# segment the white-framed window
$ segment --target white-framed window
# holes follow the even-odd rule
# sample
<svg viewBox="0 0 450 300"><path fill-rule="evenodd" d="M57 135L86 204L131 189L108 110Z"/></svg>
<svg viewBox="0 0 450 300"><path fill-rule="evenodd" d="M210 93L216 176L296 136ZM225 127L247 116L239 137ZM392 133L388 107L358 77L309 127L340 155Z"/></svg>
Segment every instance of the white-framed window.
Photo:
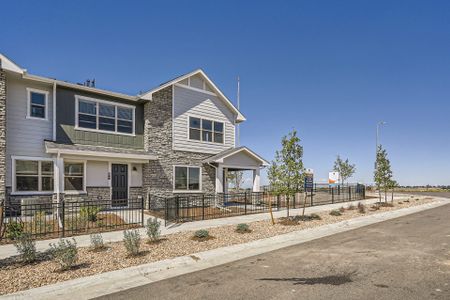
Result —
<svg viewBox="0 0 450 300"><path fill-rule="evenodd" d="M201 168L193 166L174 166L174 191L201 191Z"/></svg>
<svg viewBox="0 0 450 300"><path fill-rule="evenodd" d="M27 88L27 118L32 119L48 120L48 92L42 90Z"/></svg>
<svg viewBox="0 0 450 300"><path fill-rule="evenodd" d="M64 161L64 191L69 193L74 192L76 193L85 192L85 172L86 166L85 162L76 162Z"/></svg>
<svg viewBox="0 0 450 300"><path fill-rule="evenodd" d="M215 143L224 144L224 123L222 122L205 119L191 116L189 118L189 139L192 140Z"/></svg>
<svg viewBox="0 0 450 300"><path fill-rule="evenodd" d="M80 96L76 96L76 129L80 129L84 130L118 134L133 135L135 134L135 107L131 105L119 104L112 102L84 97Z"/></svg>
<svg viewBox="0 0 450 300"><path fill-rule="evenodd" d="M54 190L54 163L52 159L31 158L23 157L13 157L13 193L52 193Z"/></svg>

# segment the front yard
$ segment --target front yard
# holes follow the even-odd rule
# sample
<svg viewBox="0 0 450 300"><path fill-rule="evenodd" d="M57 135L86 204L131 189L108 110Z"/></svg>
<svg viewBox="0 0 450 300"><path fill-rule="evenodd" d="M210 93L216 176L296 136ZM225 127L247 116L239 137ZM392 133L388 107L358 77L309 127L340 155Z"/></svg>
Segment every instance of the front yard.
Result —
<svg viewBox="0 0 450 300"><path fill-rule="evenodd" d="M354 206L349 209L339 209L332 214L328 211L318 213L319 218L303 221L292 219L287 222L281 218L276 220L276 224L272 225L268 220L249 223L249 233L236 233L236 225L225 226L208 229L211 238L200 241L193 239L194 232L183 232L162 236L158 242L148 242L143 236L139 254L134 256L129 256L122 242L109 243L104 250L96 251L86 247L78 249L78 261L76 266L65 271L61 271L58 263L54 261L48 253L40 253L37 261L29 264L23 263L19 257L12 257L0 261L0 294L6 294L76 278L120 269L128 267L191 254L193 260L199 259L192 254L199 252L271 237L290 232L338 222L361 216L424 204L432 202L433 198L425 197L405 197L400 201L395 201L393 206L372 205L361 208Z"/></svg>

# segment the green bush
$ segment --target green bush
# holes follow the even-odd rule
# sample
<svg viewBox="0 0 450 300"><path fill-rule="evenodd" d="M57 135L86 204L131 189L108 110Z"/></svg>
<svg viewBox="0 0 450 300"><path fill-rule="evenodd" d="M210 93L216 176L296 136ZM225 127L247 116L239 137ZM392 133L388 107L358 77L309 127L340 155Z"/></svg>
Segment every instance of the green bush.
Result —
<svg viewBox="0 0 450 300"><path fill-rule="evenodd" d="M72 268L77 263L78 259L78 252L77 245L75 239L72 239L73 242L64 239L60 239L58 244L50 243L51 253L53 257L60 265L62 270L66 270Z"/></svg>
<svg viewBox="0 0 450 300"><path fill-rule="evenodd" d="M36 257L36 251L35 242L31 234L27 233L24 233L15 239L14 245L21 256L23 261L27 263L29 263L35 261Z"/></svg>
<svg viewBox="0 0 450 300"><path fill-rule="evenodd" d="M332 210L329 214L333 216L341 216L342 214L340 210Z"/></svg>
<svg viewBox="0 0 450 300"><path fill-rule="evenodd" d="M97 220L97 215L101 210L101 208L96 206L85 206L80 208L80 217L88 221L92 222L96 222Z"/></svg>
<svg viewBox="0 0 450 300"><path fill-rule="evenodd" d="M242 224L237 224L236 228L236 232L241 233L246 233L251 232L249 225L244 223L240 223Z"/></svg>
<svg viewBox="0 0 450 300"><path fill-rule="evenodd" d="M105 248L102 236L100 233L94 233L90 235L90 239L91 247L93 250L100 250Z"/></svg>
<svg viewBox="0 0 450 300"><path fill-rule="evenodd" d="M313 213L311 214L310 215L310 219L315 220L321 220L322 218L317 214Z"/></svg>
<svg viewBox="0 0 450 300"><path fill-rule="evenodd" d="M124 232L124 237L123 242L126 249L129 255L134 256L138 254L139 254L140 244L141 240L139 232L136 230L127 230L125 231Z"/></svg>
<svg viewBox="0 0 450 300"><path fill-rule="evenodd" d="M199 239L205 239L209 237L209 231L204 229L200 229L202 230L198 230L194 233L194 237L198 238Z"/></svg>
<svg viewBox="0 0 450 300"><path fill-rule="evenodd" d="M155 218L151 218L147 219L146 228L146 232L149 239L154 242L158 240L160 236L161 232L160 230L161 222L157 220L156 216Z"/></svg>
<svg viewBox="0 0 450 300"><path fill-rule="evenodd" d="M6 238L13 240L14 240L20 237L24 232L24 227L23 223L15 221L7 223L6 228L6 232L5 234Z"/></svg>

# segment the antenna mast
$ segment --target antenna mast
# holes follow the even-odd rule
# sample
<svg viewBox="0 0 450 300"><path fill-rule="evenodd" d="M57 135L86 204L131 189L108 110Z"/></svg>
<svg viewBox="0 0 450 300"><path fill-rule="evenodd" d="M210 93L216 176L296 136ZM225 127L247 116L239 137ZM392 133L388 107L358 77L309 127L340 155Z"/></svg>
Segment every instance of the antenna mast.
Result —
<svg viewBox="0 0 450 300"><path fill-rule="evenodd" d="M240 79L238 75L237 80L237 109L240 110ZM240 146L240 126L238 122L237 127L237 146Z"/></svg>

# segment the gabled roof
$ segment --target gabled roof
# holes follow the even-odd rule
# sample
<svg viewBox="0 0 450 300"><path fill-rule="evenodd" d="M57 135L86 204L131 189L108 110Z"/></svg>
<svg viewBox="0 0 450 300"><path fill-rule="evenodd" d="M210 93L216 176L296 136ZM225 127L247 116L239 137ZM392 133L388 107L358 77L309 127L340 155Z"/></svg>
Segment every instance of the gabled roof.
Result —
<svg viewBox="0 0 450 300"><path fill-rule="evenodd" d="M224 159L231 156L235 155L239 153L244 152L256 160L261 162L261 165L265 166L269 166L269 162L264 159L260 156L248 148L244 146L239 146L241 147L232 148L225 150L206 159L202 162L209 163L223 163Z"/></svg>
<svg viewBox="0 0 450 300"><path fill-rule="evenodd" d="M23 74L27 71L24 69L23 69L11 60L4 55L0 53L0 69L2 69L17 73L22 74Z"/></svg>
<svg viewBox="0 0 450 300"><path fill-rule="evenodd" d="M196 75L201 75L212 88L219 97L237 116L237 122L242 122L246 120L242 114L232 103L222 92L205 73L202 69L198 69L191 72L177 77L171 80L166 82L155 88L151 90L146 92L140 96L143 99L148 100L152 100L152 95L156 92L173 85L190 77Z"/></svg>

